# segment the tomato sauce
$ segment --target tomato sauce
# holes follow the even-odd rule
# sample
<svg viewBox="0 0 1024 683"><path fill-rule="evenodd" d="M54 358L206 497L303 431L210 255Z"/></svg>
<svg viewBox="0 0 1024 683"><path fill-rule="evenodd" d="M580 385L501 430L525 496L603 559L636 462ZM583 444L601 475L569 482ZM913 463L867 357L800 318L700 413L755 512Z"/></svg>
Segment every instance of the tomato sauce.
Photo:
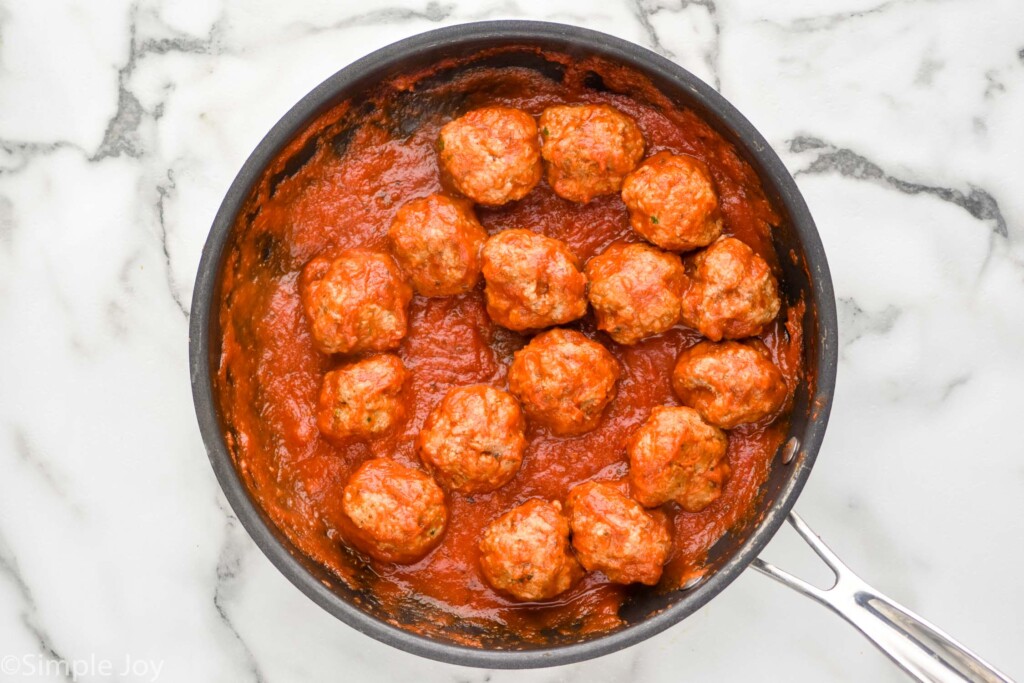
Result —
<svg viewBox="0 0 1024 683"><path fill-rule="evenodd" d="M364 101L343 103L325 113L287 147L265 173L237 221L222 275L220 361L215 385L228 446L254 499L301 552L359 591L382 618L425 634L469 644L485 644L492 635L533 643L609 630L621 625L617 611L631 589L609 583L595 572L550 604L520 604L504 598L486 584L479 569L477 544L484 525L530 497L564 500L570 487L589 480L611 480L625 487L627 436L659 405L678 405L669 382L677 353L700 340L696 333L681 326L631 347L619 346L595 329L591 314L572 326L604 343L624 367L616 395L598 429L574 438L558 438L536 424L528 427L529 444L520 473L499 491L480 495L447 494L451 519L441 545L413 566L378 563L347 548L339 530L341 491L350 473L368 458L385 456L419 468L412 442L431 408L454 386L484 382L504 388L511 356L528 338L493 325L486 314L481 287L459 298L413 298L408 335L398 352L411 374L409 418L400 432L373 442L336 446L321 437L314 419L322 376L342 361L315 351L297 292L299 273L305 262L325 250L361 246L385 248L385 234L397 209L405 202L441 189L435 143L441 125L463 111L490 103L520 108L536 116L547 106L564 103L609 103L635 118L646 137L648 155L663 150L691 155L706 163L719 189L726 233L741 238L778 269L770 232L779 221L756 176L731 145L691 111L675 108L634 72L601 62L546 54L565 71L559 81L527 68L478 68L444 78L430 78L448 63L379 85ZM659 590L673 590L700 573L708 549L731 528L756 512L759 492L789 423L785 414L731 431L727 456L733 472L719 499L697 514L666 506L674 526L674 549ZM605 196L581 206L560 198L543 182L524 199L498 208L478 208L478 217L490 234L506 228L526 228L564 240L584 262L616 240L636 241L619 196ZM762 336L793 392L802 379L802 302L784 302L783 312Z"/></svg>

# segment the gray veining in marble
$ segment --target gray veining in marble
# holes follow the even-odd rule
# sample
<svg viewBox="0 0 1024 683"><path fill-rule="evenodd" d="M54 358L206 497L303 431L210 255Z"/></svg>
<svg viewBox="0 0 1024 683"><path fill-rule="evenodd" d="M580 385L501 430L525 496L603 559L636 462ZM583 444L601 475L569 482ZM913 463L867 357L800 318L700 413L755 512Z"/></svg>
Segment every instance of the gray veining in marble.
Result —
<svg viewBox="0 0 1024 683"><path fill-rule="evenodd" d="M1024 5L1010 0L777 0L613 0L597 3L538 0L429 1L113 0L0 1L0 537L0 668L14 657L21 672L2 669L3 680L70 680L68 671L28 675L28 666L44 661L162 662L159 681L536 681L903 680L890 664L833 615L757 575L746 575L694 617L644 644L590 663L529 673L475 671L428 662L385 647L342 625L300 594L272 567L242 530L216 485L195 425L187 369L187 323L193 278L209 224L233 176L267 129L300 97L335 70L377 48L418 32L463 21L523 17L581 24L643 44L689 68L728 97L759 127L796 177L822 233L834 275L841 325L841 362L830 433L798 510L857 572L970 645L1011 675L1024 678L1024 581L1024 444L1018 429L1024 408L1024 34ZM806 550L784 532L766 553L777 564L816 576ZM153 668L120 676L85 675L78 680L153 680Z"/></svg>

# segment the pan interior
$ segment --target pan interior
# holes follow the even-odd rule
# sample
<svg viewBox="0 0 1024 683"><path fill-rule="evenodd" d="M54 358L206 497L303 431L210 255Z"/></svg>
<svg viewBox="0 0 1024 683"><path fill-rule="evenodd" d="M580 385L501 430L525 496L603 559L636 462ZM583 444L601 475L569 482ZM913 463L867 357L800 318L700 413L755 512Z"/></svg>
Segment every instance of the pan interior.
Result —
<svg viewBox="0 0 1024 683"><path fill-rule="evenodd" d="M366 582L343 581L299 550L253 502L234 474L235 489L249 500L231 500L250 533L287 576L332 613L378 638L431 657L476 664L465 643L476 640L485 650L551 652L595 640L608 640L633 632L610 650L651 634L650 624L671 615L674 622L708 601L750 561L753 537L774 532L766 522L784 513L780 501L792 502L813 460L828 409L828 388L820 385L819 369L827 358L821 344L834 336L828 310L823 322L818 305L822 292L814 290L804 241L797 226L809 224L809 216L794 215L793 208L804 209L781 164L767 169L763 156L749 153L749 132L720 117L717 102L653 68L647 85L608 77L595 70L587 86L625 94L656 106L674 105L691 108L728 140L754 169L781 219L771 236L782 274L780 281L785 304L804 303L804 366L807 375L797 390L787 438L763 487L758 512L731 529L707 554L704 578L681 590L633 588L619 611L625 625L613 635L553 631L545 642L522 642L515 633L498 628L483 630L469 622L449 622L444 632L431 628L429 640L397 633L391 624L416 632L436 617L431 606L409 597L398 611L380 601ZM295 130L276 130L261 145L264 160L236 214L243 217L259 211L256 188L261 185L272 194L282 182L299 172L320 147L329 145L340 155L372 108L375 85L400 75L431 67L431 75L395 95L389 119L397 136L408 135L429 118L453 116L466 102L448 93L440 97L433 85L486 69L531 70L554 82L564 77L566 60L593 58L595 50L563 39L501 40L486 35L425 49L381 65L333 92L322 91L314 108L307 103L305 120L289 123ZM215 303L207 309L208 371L215 377L220 356L218 320ZM319 115L345 102L348 110L335 124L309 134L298 145L296 134ZM222 440L209 451L223 483L232 473L222 471L233 464ZM272 168L266 162L285 148L289 154ZM504 667L509 664L491 660L485 663ZM219 228L226 234L235 221ZM630 45L634 53L650 54ZM812 258L823 261L823 255L813 253ZM448 649L433 647L447 642ZM220 260L231 250L223 248Z"/></svg>

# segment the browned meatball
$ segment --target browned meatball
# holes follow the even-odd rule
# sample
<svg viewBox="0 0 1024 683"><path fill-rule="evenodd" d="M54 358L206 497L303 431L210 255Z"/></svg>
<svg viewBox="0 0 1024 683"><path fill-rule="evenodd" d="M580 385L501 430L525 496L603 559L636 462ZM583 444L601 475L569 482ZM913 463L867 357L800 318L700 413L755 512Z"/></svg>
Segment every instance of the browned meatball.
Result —
<svg viewBox="0 0 1024 683"><path fill-rule="evenodd" d="M544 110L540 118L541 131L543 142L541 153L547 164L547 181L558 195L575 202L586 203L596 196L618 192L625 175L633 170L643 155L644 139L634 120L611 106L586 104L553 106Z"/></svg>
<svg viewBox="0 0 1024 683"><path fill-rule="evenodd" d="M569 545L569 526L559 503L533 499L513 509L491 522L484 532L480 543L481 565L485 579L495 589L522 601L548 600L566 591L584 574Z"/></svg>
<svg viewBox="0 0 1024 683"><path fill-rule="evenodd" d="M439 543L446 526L448 515L443 492L427 474L385 458L377 458L366 462L351 476L343 491L342 505L348 524L345 530L348 540L356 547L373 557L386 562L411 563L421 558Z"/></svg>
<svg viewBox="0 0 1024 683"><path fill-rule="evenodd" d="M673 387L680 400L700 413L705 420L723 429L730 429L742 423L755 422L778 411L786 399L788 389L782 374L769 358L766 349L758 342L751 344L728 341L718 343L702 342L682 352L673 371Z"/></svg>
<svg viewBox="0 0 1024 683"><path fill-rule="evenodd" d="M622 186L622 198L630 212L630 221L634 231L649 241L665 249L677 251L687 251L708 245L720 236L722 229L718 198L711 179L703 165L694 158L661 152L648 159L626 178Z"/></svg>
<svg viewBox="0 0 1024 683"><path fill-rule="evenodd" d="M687 266L691 286L683 296L682 321L713 341L724 339L738 339L759 334L777 315L781 306L776 280L766 262L743 242L732 237L723 237L695 256Z"/></svg>
<svg viewBox="0 0 1024 683"><path fill-rule="evenodd" d="M348 249L333 258L319 256L311 260L301 272L300 287L304 311L310 323L314 344L322 353L351 353L388 350L397 347L407 332L407 308L413 293L390 255L365 249Z"/></svg>
<svg viewBox="0 0 1024 683"><path fill-rule="evenodd" d="M501 231L487 240L483 252L483 274L486 284L485 292L488 313L495 322L507 328L519 331L542 328L566 323L583 316L587 308L586 288L587 280L576 257L563 242L523 229Z"/></svg>
<svg viewBox="0 0 1024 683"><path fill-rule="evenodd" d="M702 510L719 497L731 470L725 460L728 440L721 430L705 422L695 410L685 407L654 407L649 419L631 437L627 445L630 462L630 481L634 498L646 507L655 507L674 500L686 511L695 512Z"/></svg>
<svg viewBox="0 0 1024 683"><path fill-rule="evenodd" d="M598 328L607 332L619 344L633 344L647 337L662 333L674 326L679 320L682 295L686 278L679 257L644 244L619 244L613 245L587 263L585 272L589 281L589 299L594 309Z"/></svg>
<svg viewBox="0 0 1024 683"><path fill-rule="evenodd" d="M388 233L393 254L415 289L421 296L432 297L458 295L471 290L479 280L481 251L488 234L476 219L469 201L452 199L443 195L433 194L424 198L413 200L399 209Z"/></svg>
<svg viewBox="0 0 1024 683"><path fill-rule="evenodd" d="M671 548L671 537L667 518L661 510L647 511L638 503L607 484L591 482L576 487L570 491L567 504L572 532L572 543L580 562L588 571L602 571L610 581L623 584L636 583L655 585L659 580Z"/></svg>
<svg viewBox="0 0 1024 683"><path fill-rule="evenodd" d="M434 473L440 482L449 489L466 493L480 493L495 490L513 478L520 468L526 444L524 433L525 422L519 403L507 392L485 385L472 385L451 389L428 417L417 439L417 447L420 458Z"/></svg>
<svg viewBox="0 0 1024 683"><path fill-rule="evenodd" d="M376 437L388 432L405 417L405 405L400 392L409 374L400 359L392 354L380 354L335 369L325 375L318 401L317 422L320 429L326 436L338 439Z"/></svg>
<svg viewBox="0 0 1024 683"><path fill-rule="evenodd" d="M522 198L539 183L542 173L536 123L530 115L518 109L497 106L476 109L447 124L441 129L439 141L441 169L445 177L457 191L478 203L486 205L498 205Z"/></svg>
<svg viewBox="0 0 1024 683"><path fill-rule="evenodd" d="M516 352L508 373L509 391L519 399L525 412L530 419L549 427L555 435L576 435L597 428L605 408L615 395L615 386L620 373L619 363L602 345L573 330L553 329L536 336L526 347Z"/></svg>

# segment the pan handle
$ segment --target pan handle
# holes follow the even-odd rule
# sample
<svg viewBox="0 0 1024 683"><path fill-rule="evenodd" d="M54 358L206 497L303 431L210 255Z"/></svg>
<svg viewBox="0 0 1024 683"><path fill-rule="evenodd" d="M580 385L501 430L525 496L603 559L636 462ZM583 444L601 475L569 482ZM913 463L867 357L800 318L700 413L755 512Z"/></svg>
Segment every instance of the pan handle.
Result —
<svg viewBox="0 0 1024 683"><path fill-rule="evenodd" d="M851 571L795 513L789 512L788 521L834 573L836 581L829 589L820 589L758 558L750 566L828 607L849 622L914 679L930 683L962 682L1013 683L1010 679L938 628L875 590Z"/></svg>

